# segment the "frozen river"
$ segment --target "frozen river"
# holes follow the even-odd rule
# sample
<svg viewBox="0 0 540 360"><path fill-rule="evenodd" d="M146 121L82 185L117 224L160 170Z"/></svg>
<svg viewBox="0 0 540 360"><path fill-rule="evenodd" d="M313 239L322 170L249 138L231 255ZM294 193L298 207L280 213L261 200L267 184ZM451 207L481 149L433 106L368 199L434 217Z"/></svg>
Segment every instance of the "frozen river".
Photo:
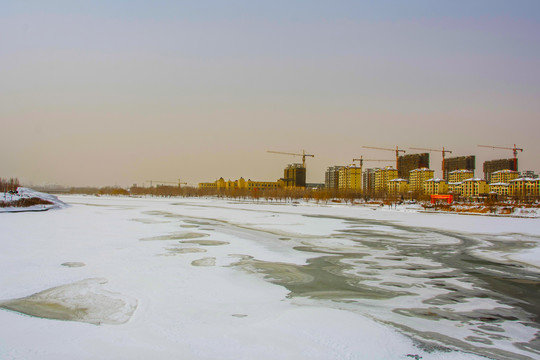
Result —
<svg viewBox="0 0 540 360"><path fill-rule="evenodd" d="M231 202L207 199L145 199L68 196L61 198L72 206L40 213L0 214L0 275L0 359L114 358L119 359L175 358L182 359L477 359L539 359L540 279L539 258L540 220L423 213L347 206L283 205Z"/></svg>

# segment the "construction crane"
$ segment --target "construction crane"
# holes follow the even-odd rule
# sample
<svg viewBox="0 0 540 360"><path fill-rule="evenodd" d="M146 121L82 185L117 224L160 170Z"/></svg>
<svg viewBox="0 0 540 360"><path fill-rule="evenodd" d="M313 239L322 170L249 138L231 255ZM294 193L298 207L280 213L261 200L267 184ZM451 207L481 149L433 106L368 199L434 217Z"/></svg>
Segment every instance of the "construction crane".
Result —
<svg viewBox="0 0 540 360"><path fill-rule="evenodd" d="M420 148L409 148L413 150L428 151L437 151L442 152L442 174L444 180L445 174L445 154L447 153L451 153L453 152L449 150L445 150L444 146L443 148L442 146L442 150L438 149Z"/></svg>
<svg viewBox="0 0 540 360"><path fill-rule="evenodd" d="M517 148L515 143L513 147L514 148L496 146L482 145L478 145L478 147L484 147L488 148L497 149L512 150L513 152L514 159L517 159L517 155L518 151L524 152L522 148Z"/></svg>
<svg viewBox="0 0 540 360"><path fill-rule="evenodd" d="M162 184L177 184L180 188L182 184L187 185L187 183L185 182L181 182L181 179L178 179L178 182L163 181L149 180L144 181L150 183L150 187L152 187L153 183Z"/></svg>
<svg viewBox="0 0 540 360"><path fill-rule="evenodd" d="M353 162L358 161L361 169L363 166L363 162L366 161L386 162L390 162L395 160L388 160L370 159L363 159L363 156L359 157L361 158L357 158L352 160Z"/></svg>
<svg viewBox="0 0 540 360"><path fill-rule="evenodd" d="M302 156L302 163L304 168L306 167L305 165L305 161L306 157L314 157L314 155L308 154L306 154L304 150L302 150L302 154L290 153L286 152L270 151L266 151L269 153L282 154L287 155L298 156Z"/></svg>
<svg viewBox="0 0 540 360"><path fill-rule="evenodd" d="M524 152L522 148L517 148L516 144L514 144L512 148L506 147L496 146L482 145L478 145L478 147L482 147L494 149L513 150L514 169L513 170L517 171L517 155L518 151Z"/></svg>
<svg viewBox="0 0 540 360"><path fill-rule="evenodd" d="M395 149L386 148L374 147L367 146L363 146L363 148L367 148L372 149L390 151L395 151L396 159L396 169L398 168L398 164L399 154L401 152L405 153L407 151L398 148L398 146L397 145Z"/></svg>

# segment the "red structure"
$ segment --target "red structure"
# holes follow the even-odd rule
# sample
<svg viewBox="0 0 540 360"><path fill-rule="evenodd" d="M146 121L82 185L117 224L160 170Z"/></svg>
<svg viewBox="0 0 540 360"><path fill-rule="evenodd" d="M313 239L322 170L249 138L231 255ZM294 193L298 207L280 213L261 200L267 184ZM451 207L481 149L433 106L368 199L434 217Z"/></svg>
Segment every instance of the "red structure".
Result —
<svg viewBox="0 0 540 360"><path fill-rule="evenodd" d="M434 204L436 203L436 200L446 200L448 204L451 204L453 201L453 195L431 195L431 203Z"/></svg>

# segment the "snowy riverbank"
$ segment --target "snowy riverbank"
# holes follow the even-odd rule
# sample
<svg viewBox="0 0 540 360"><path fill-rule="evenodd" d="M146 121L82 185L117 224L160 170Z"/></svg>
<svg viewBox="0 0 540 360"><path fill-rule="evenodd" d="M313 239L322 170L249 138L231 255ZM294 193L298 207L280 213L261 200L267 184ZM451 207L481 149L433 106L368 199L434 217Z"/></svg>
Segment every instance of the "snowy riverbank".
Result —
<svg viewBox="0 0 540 360"><path fill-rule="evenodd" d="M0 213L13 212L27 212L44 211L61 208L67 206L64 202L60 201L55 195L39 192L29 188L19 187L15 193L4 193L0 201L7 205L7 206L0 207ZM37 204L26 205L24 200L32 200L30 199L42 200L44 201L35 201Z"/></svg>

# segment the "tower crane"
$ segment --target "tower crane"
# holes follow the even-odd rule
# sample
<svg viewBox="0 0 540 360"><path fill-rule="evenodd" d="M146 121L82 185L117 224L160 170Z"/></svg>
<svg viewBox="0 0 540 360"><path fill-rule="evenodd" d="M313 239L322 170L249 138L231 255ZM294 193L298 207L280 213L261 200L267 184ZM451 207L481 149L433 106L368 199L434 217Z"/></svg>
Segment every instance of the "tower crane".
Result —
<svg viewBox="0 0 540 360"><path fill-rule="evenodd" d="M266 151L269 153L282 154L287 155L298 156L302 156L302 163L304 168L306 167L305 165L305 161L306 157L314 157L314 155L308 154L306 154L304 150L302 150L302 154L290 153L286 152L270 151Z"/></svg>
<svg viewBox="0 0 540 360"><path fill-rule="evenodd" d="M363 169L363 162L366 161L386 162L395 161L393 160L388 160L370 159L363 159L363 156L360 156L360 158L356 158L352 160L353 162L358 161L361 169L362 167Z"/></svg>
<svg viewBox="0 0 540 360"><path fill-rule="evenodd" d="M447 153L451 153L453 152L449 150L445 150L444 146L443 148L442 146L442 150L438 149L420 148L409 148L413 150L428 151L438 151L442 152L442 174L444 180L445 174L445 154Z"/></svg>
<svg viewBox="0 0 540 360"><path fill-rule="evenodd" d="M181 182L181 179L178 179L178 182L163 181L149 180L144 181L150 183L150 187L152 187L153 183L160 184L177 184L180 188L182 184L187 185L187 183L185 182Z"/></svg>
<svg viewBox="0 0 540 360"><path fill-rule="evenodd" d="M488 148L497 149L512 150L513 152L514 159L517 159L517 155L518 151L524 152L522 148L517 148L515 143L513 147L514 148L496 146L482 145L478 145L478 147L484 147Z"/></svg>
<svg viewBox="0 0 540 360"><path fill-rule="evenodd" d="M512 148L506 147L496 146L482 145L478 145L478 147L482 147L495 149L512 150L513 152L514 166L514 170L517 171L517 155L518 151L523 152L523 148L517 148L516 143L515 145L514 143Z"/></svg>
<svg viewBox="0 0 540 360"><path fill-rule="evenodd" d="M398 146L397 145L395 149L386 148L374 147L367 146L363 146L363 148L367 148L372 149L390 151L395 151L396 161L396 169L398 168L398 164L399 154L401 152L405 153L407 151L398 148Z"/></svg>

